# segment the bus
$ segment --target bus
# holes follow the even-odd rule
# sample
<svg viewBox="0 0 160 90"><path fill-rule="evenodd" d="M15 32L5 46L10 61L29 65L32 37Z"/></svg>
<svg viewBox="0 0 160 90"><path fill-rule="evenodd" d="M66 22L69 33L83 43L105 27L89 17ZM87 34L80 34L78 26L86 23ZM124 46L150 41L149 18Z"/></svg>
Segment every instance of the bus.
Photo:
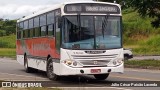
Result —
<svg viewBox="0 0 160 90"><path fill-rule="evenodd" d="M44 10L40 10L40 11L28 16L22 18L17 21L17 35L16 46L17 60L20 64L24 65L26 72L31 72L34 70L39 70L47 72L47 77L52 80L57 80L60 76L77 75L94 75L95 79L100 80L104 80L108 77L110 73L124 73L124 65L123 61L124 57L123 55L122 34L122 19L121 8L119 4L103 2L89 1L80 1L76 2L68 2L60 4L53 6Z"/></svg>

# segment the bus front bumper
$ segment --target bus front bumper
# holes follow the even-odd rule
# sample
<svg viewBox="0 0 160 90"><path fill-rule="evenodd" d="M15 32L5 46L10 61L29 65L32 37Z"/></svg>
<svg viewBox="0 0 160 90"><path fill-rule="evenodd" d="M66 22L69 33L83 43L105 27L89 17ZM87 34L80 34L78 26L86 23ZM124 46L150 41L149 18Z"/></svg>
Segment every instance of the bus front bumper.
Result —
<svg viewBox="0 0 160 90"><path fill-rule="evenodd" d="M122 63L121 65L113 67L88 67L76 68L70 67L64 64L59 65L61 66L60 69L60 75L83 75L84 74L85 75L90 74L88 75L99 74L103 74L115 72L116 73L123 73L124 71L124 64Z"/></svg>

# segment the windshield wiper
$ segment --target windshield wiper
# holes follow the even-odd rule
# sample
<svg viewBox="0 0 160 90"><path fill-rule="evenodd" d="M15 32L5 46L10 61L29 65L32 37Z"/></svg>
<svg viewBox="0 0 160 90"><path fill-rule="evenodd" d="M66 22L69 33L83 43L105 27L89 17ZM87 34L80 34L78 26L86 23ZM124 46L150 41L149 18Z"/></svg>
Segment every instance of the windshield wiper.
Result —
<svg viewBox="0 0 160 90"><path fill-rule="evenodd" d="M107 29L108 17L108 15L105 15L105 17L103 21L102 22L102 29L103 39L104 37L104 33L105 29Z"/></svg>

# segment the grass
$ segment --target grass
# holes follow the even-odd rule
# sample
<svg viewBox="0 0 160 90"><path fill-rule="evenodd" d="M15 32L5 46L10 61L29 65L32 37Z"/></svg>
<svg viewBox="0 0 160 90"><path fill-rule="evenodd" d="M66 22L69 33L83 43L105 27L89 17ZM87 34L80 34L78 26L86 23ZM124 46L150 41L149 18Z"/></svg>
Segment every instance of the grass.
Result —
<svg viewBox="0 0 160 90"><path fill-rule="evenodd" d="M127 44L123 46L126 48L132 48L134 55L160 55L160 40L159 42L160 38L160 35L155 35L153 36L153 35L144 40L143 39L138 41L135 41L136 44L128 45Z"/></svg>
<svg viewBox="0 0 160 90"><path fill-rule="evenodd" d="M15 58L16 56L16 49L14 48L0 48L0 57L6 57Z"/></svg>
<svg viewBox="0 0 160 90"><path fill-rule="evenodd" d="M125 66L128 67L142 68L149 69L159 69L160 71L160 61L158 60L132 60L128 61L125 61Z"/></svg>
<svg viewBox="0 0 160 90"><path fill-rule="evenodd" d="M0 48L16 48L16 35L9 35L11 36L6 36L0 37Z"/></svg>
<svg viewBox="0 0 160 90"><path fill-rule="evenodd" d="M6 36L0 37L0 57L8 57L15 58L16 56L16 35L9 35L11 36Z"/></svg>
<svg viewBox="0 0 160 90"><path fill-rule="evenodd" d="M135 11L131 9L125 9L127 10L123 10L123 27L124 25L123 30L124 28L123 33L123 40L124 48L131 48L133 50L133 54L136 55L160 55L160 28L156 28L152 27L151 22L154 19L152 18L144 17L140 17L138 13Z"/></svg>

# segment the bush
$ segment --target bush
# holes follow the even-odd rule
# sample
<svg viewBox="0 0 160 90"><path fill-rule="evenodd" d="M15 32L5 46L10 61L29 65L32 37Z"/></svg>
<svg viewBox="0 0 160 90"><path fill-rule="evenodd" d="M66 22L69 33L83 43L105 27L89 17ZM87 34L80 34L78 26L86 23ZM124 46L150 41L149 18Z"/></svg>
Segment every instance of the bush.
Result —
<svg viewBox="0 0 160 90"><path fill-rule="evenodd" d="M15 48L16 46L16 36L14 35L9 35L11 36L6 36L0 37L0 48Z"/></svg>

